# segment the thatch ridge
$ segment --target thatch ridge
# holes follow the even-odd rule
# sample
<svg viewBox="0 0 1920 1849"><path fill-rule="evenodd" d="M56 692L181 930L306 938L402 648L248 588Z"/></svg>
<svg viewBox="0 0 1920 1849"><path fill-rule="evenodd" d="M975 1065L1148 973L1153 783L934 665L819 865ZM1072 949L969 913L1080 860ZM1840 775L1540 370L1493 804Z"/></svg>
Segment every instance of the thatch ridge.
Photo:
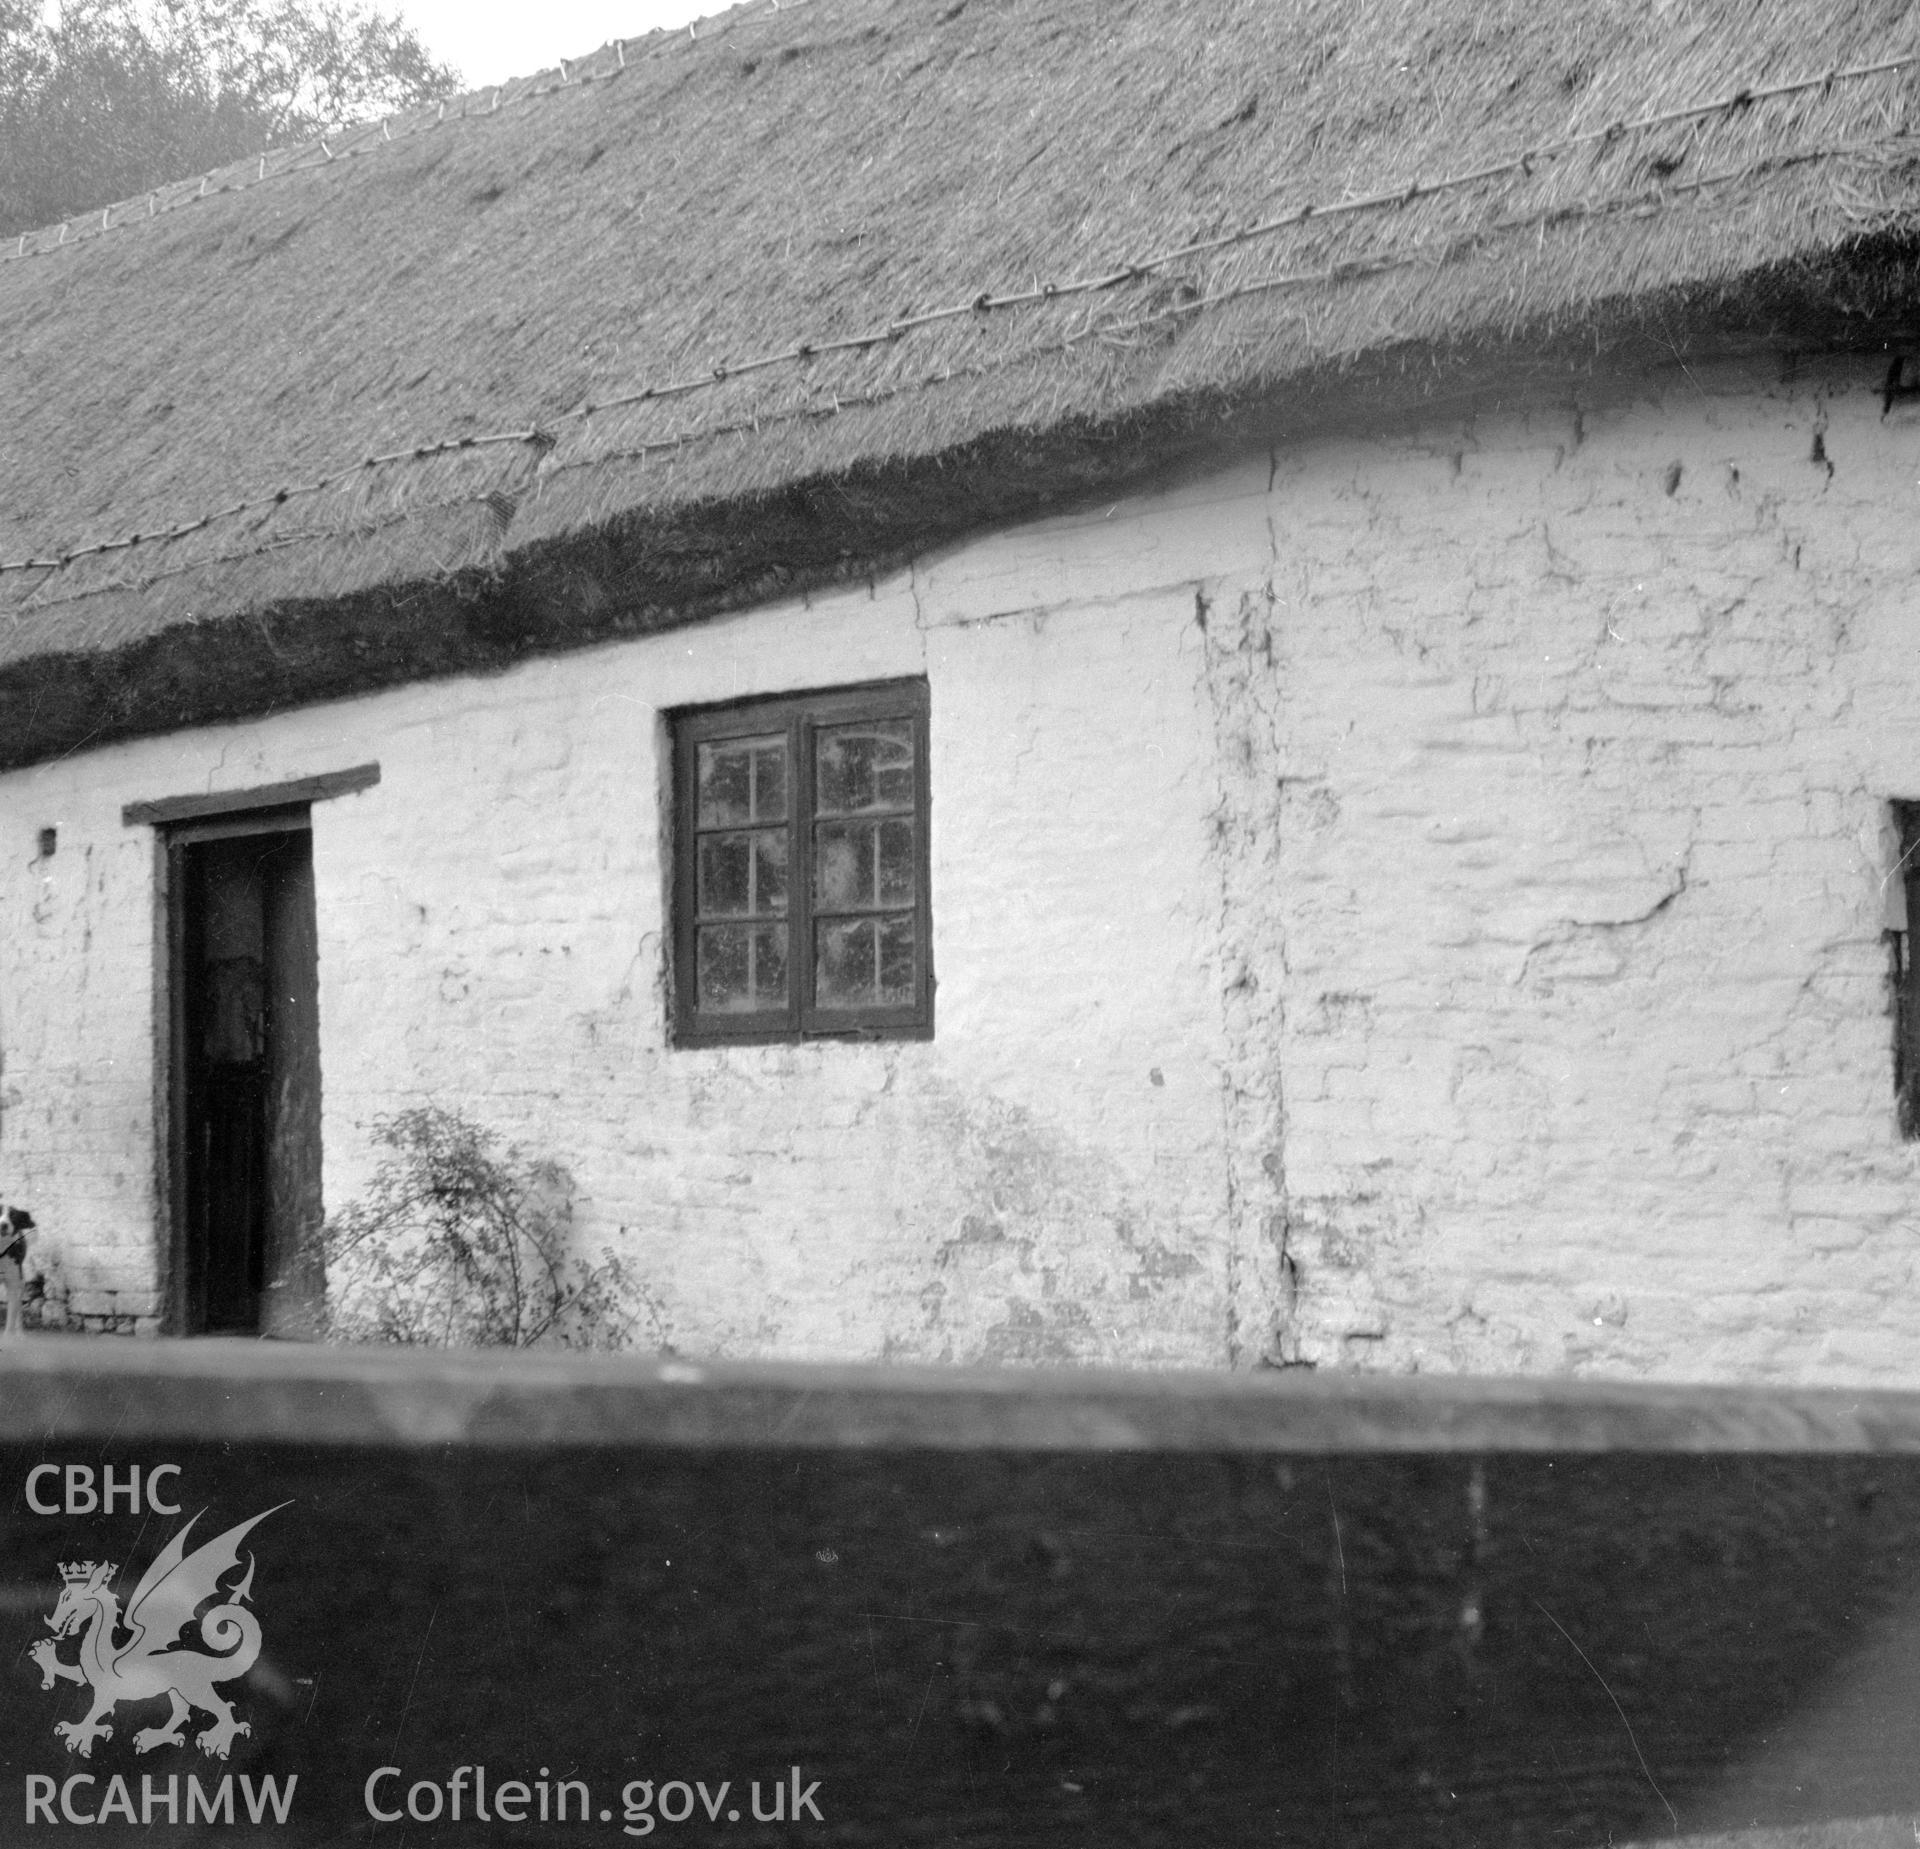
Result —
<svg viewBox="0 0 1920 1849"><path fill-rule="evenodd" d="M1036 461L1013 502L978 483L965 459L996 449L1031 459L1118 446L1096 472L1107 485L1156 461L1157 433L1204 413L1248 428L1311 399L1365 404L1395 375L1444 391L1471 355L1559 352L1660 319L1695 338L1857 344L1902 323L1920 186L1914 79L1920 24L1895 0L1815 8L1740 0L1602 1L1570 22L1511 0L1379 0L1357 16L1338 0L1105 0L817 0L751 16L752 37L631 64L620 82L527 93L512 109L381 144L380 159L312 168L0 271L0 365L21 416L0 457L0 560L50 562L1 576L0 691L74 679L73 663L245 620L354 631L362 655L399 656L322 612L457 585L466 610L600 546L664 548L642 568L649 623L677 621L763 593L779 563L742 540L741 514L798 495L815 509L787 582L894 555L912 529L1031 511L1054 493ZM526 646L562 646L620 627L601 607L641 588L627 566L580 571L572 614L532 624ZM229 694L208 688L122 729L229 711ZM318 668L275 700L337 685ZM975 482L931 518L954 478Z"/></svg>

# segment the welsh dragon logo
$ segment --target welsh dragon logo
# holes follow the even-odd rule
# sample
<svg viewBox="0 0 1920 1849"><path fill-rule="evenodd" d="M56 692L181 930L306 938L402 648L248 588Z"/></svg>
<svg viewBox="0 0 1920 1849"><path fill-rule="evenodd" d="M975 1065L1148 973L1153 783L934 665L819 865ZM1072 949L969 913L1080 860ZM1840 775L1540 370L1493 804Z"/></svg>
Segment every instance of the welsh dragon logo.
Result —
<svg viewBox="0 0 1920 1849"><path fill-rule="evenodd" d="M30 1654L42 1671L44 1690L61 1681L92 1685L93 1705L83 1720L54 1724L69 1751L90 1757L94 1741L112 1738L111 1713L119 1703L169 1699L172 1709L165 1725L140 1729L133 1742L137 1752L186 1744L186 1726L196 1708L212 1716L212 1724L195 1737L204 1753L225 1760L236 1736L252 1731L213 1686L242 1676L257 1660L261 1646L260 1622L246 1607L255 1568L250 1554L239 1585L223 1591L220 1582L240 1569L240 1543L253 1527L286 1503L281 1503L186 1552L186 1541L202 1510L175 1534L145 1571L121 1616L117 1594L110 1589L115 1563L86 1561L61 1565L63 1588L47 1622L55 1636L35 1643ZM77 1662L60 1659L60 1643L83 1630ZM207 1651L183 1642L182 1633L198 1614L197 1637Z"/></svg>

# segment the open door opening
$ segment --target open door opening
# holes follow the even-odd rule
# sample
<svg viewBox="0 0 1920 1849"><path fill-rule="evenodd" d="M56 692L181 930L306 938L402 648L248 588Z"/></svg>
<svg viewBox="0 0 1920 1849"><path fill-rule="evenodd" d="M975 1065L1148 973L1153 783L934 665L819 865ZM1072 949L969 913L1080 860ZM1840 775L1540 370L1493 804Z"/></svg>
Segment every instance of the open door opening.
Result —
<svg viewBox="0 0 1920 1849"><path fill-rule="evenodd" d="M320 1125L316 925L310 830L304 807L181 826L168 837L172 995L171 1071L174 1231L172 1325L182 1333L237 1333L308 1337L319 1334L325 1279L321 1252Z"/></svg>

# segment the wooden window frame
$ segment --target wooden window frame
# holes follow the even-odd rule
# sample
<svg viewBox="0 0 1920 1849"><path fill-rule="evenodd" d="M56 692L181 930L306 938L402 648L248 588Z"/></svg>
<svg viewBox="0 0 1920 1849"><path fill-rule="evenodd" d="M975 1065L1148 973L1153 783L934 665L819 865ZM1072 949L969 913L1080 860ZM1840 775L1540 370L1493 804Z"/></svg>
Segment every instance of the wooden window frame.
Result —
<svg viewBox="0 0 1920 1849"><path fill-rule="evenodd" d="M819 1039L907 1040L932 1038L934 990L929 839L928 686L924 679L902 679L685 709L668 715L673 763L671 787L673 994L673 1041L679 1047L794 1043ZM915 962L913 1002L907 1005L846 1010L819 1007L814 1001L816 918L831 914L814 899L815 735L824 728L847 723L909 719L914 737ZM696 979L698 747L705 743L783 732L787 741L789 1003L783 1011L735 1014L699 1011Z"/></svg>

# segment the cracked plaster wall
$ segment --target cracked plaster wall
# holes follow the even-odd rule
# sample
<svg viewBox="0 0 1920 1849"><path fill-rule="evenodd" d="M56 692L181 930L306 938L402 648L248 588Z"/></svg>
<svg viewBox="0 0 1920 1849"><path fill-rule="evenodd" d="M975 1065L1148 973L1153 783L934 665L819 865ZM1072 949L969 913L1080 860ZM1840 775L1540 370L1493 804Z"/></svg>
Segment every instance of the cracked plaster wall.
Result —
<svg viewBox="0 0 1920 1849"><path fill-rule="evenodd" d="M1894 1124L1887 952L1888 801L1920 790L1920 663L1912 605L1920 571L1920 414L1881 404L1884 362L1674 370L1604 409L1561 407L1368 442L1324 442L1275 459L1272 569L1211 588L1229 731L1247 739L1234 823L1271 871L1252 891L1278 952L1260 958L1286 1101L1283 1225L1299 1291L1285 1342L1297 1357L1361 1365L1890 1382L1914 1373L1920 1165Z"/></svg>
<svg viewBox="0 0 1920 1849"><path fill-rule="evenodd" d="M1880 412L1882 365L1836 363L1784 378L1778 366L1674 369L1627 397L1304 446L1149 497L971 542L873 587L462 680L109 749L0 778L0 1194L32 1205L74 1280L125 1305L153 1289L152 840L118 820L124 800L247 786L378 759L380 786L315 808L328 1205L365 1184L372 1116L429 1098L457 1105L576 1174L582 1235L629 1258L680 1348L722 1354L1577 1370L1748 1378L1905 1379L1912 1328L1916 1163L1893 1123L1883 930L1889 797L1920 797L1920 668L1905 607L1919 562L1920 411ZM674 1051L663 1039L662 709L912 672L931 682L937 1037L923 1044Z"/></svg>

